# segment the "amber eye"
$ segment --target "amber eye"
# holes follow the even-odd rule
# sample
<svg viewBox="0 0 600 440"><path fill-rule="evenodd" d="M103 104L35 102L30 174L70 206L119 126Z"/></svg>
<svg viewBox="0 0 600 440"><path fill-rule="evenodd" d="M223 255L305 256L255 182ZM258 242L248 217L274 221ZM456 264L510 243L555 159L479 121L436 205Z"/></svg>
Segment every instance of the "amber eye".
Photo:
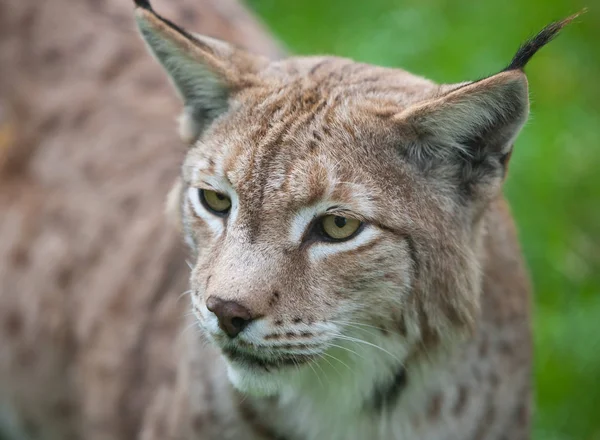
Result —
<svg viewBox="0 0 600 440"><path fill-rule="evenodd" d="M361 225L360 221L356 219L333 215L326 215L321 220L321 229L323 234L328 238L337 241L345 240L351 238L359 229Z"/></svg>
<svg viewBox="0 0 600 440"><path fill-rule="evenodd" d="M200 190L200 197L203 204L208 210L218 215L223 215L227 213L231 207L231 199L225 195L216 192L211 190Z"/></svg>

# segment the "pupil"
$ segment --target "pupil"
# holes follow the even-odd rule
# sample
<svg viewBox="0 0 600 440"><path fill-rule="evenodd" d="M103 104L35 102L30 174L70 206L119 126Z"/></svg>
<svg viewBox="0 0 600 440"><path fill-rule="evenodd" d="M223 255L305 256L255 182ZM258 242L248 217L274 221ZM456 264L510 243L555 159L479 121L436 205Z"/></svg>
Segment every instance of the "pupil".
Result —
<svg viewBox="0 0 600 440"><path fill-rule="evenodd" d="M221 201L225 199L225 196L221 195L223 194L216 193L216 197L220 200L221 200Z"/></svg>
<svg viewBox="0 0 600 440"><path fill-rule="evenodd" d="M347 219L343 217L337 216L335 216L334 221L335 225L339 228L343 228L347 223Z"/></svg>

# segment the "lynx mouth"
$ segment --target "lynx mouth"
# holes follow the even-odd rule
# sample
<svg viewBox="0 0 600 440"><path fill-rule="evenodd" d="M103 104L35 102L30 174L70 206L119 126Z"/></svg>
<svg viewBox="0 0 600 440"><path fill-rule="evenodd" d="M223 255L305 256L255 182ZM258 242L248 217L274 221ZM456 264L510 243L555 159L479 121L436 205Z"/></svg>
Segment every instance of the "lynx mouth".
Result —
<svg viewBox="0 0 600 440"><path fill-rule="evenodd" d="M231 361L247 368L259 368L267 371L289 367L298 367L298 366L312 361L315 357L314 355L306 354L284 354L272 357L261 356L238 348L227 347L222 349L223 354Z"/></svg>

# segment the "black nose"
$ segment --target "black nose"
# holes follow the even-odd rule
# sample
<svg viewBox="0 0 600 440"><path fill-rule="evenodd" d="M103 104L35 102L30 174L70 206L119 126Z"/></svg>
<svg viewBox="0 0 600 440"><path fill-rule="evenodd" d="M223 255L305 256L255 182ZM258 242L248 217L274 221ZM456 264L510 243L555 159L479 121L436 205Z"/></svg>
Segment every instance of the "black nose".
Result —
<svg viewBox="0 0 600 440"><path fill-rule="evenodd" d="M220 328L230 337L233 338L237 336L253 319L249 310L240 304L234 301L226 301L216 297L212 296L207 299L206 305L209 310L217 316Z"/></svg>

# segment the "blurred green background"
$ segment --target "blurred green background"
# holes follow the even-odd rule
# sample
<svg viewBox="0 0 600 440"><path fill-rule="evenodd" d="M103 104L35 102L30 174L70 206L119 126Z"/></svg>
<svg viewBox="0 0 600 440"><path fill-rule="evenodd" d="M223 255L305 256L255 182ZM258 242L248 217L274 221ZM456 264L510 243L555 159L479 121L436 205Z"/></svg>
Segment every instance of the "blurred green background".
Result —
<svg viewBox="0 0 600 440"><path fill-rule="evenodd" d="M458 82L475 79L497 72L507 65L521 42L550 22L576 12L586 6L590 9L532 60L527 69L531 92L531 118L515 145L506 191L519 227L522 244L535 286L535 346L536 404L534 432L536 440L600 440L600 85L600 5L578 0L511 0L489 1L401 0L247 0L248 4L261 16L293 54L334 54L372 63L403 68L439 82Z"/></svg>

